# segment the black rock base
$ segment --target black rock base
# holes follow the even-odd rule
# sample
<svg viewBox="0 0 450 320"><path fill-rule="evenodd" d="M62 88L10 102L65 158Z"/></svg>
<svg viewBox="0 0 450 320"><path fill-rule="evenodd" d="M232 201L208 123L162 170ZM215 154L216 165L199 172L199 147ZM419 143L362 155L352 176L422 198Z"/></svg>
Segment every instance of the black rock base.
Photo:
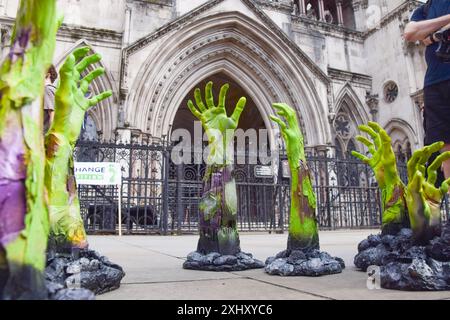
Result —
<svg viewBox="0 0 450 320"><path fill-rule="evenodd" d="M214 252L205 255L196 251L191 253L187 256L187 260L183 263L183 268L193 270L216 271L218 272L223 271L239 271L264 268L264 264L261 260L254 259L252 254L241 252L234 255L223 255Z"/></svg>
<svg viewBox="0 0 450 320"><path fill-rule="evenodd" d="M333 257L327 253L315 249L306 252L298 250L286 250L279 253L276 256L267 258L265 265L265 272L271 275L290 276L306 276L315 277L340 273L345 267L345 263L341 258Z"/></svg>
<svg viewBox="0 0 450 320"><path fill-rule="evenodd" d="M93 300L97 294L102 294L119 288L121 281L125 274L122 268L118 265L110 262L107 258L92 250L82 250L75 253L69 254L65 254L57 253L48 258L47 265L45 272L46 284L49 295L49 299L60 300Z"/></svg>
<svg viewBox="0 0 450 320"><path fill-rule="evenodd" d="M382 288L408 291L431 291L450 290L450 220L443 229L440 237L436 237L425 246L417 246L412 244L412 229L402 229L395 235L371 235L360 243L358 247L358 253L354 259L354 265L365 272L369 266L380 266L380 284Z"/></svg>

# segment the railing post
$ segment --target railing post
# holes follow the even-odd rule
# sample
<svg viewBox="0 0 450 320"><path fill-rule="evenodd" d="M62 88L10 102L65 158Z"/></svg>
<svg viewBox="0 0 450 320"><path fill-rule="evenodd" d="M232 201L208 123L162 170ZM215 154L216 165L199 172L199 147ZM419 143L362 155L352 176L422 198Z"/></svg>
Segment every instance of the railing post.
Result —
<svg viewBox="0 0 450 320"><path fill-rule="evenodd" d="M162 233L163 235L167 235L168 223L168 213L169 191L169 158L170 154L167 148L168 147L165 147L163 153L163 197L162 202L163 200L162 221Z"/></svg>
<svg viewBox="0 0 450 320"><path fill-rule="evenodd" d="M177 212L177 233L180 235L182 232L183 209L182 198L182 191L183 193L182 186L182 181L184 177L184 168L183 164L181 164L177 166L177 182L176 180L177 188L177 193L176 197L177 205L176 204Z"/></svg>
<svg viewBox="0 0 450 320"><path fill-rule="evenodd" d="M284 180L283 173L283 166L282 164L283 158L281 154L283 152L281 151L278 156L279 156L278 165L278 182L277 180L278 186L278 193L279 213L279 221L278 225L280 230L280 233L284 233L284 203L283 198L284 200L283 193L283 178Z"/></svg>

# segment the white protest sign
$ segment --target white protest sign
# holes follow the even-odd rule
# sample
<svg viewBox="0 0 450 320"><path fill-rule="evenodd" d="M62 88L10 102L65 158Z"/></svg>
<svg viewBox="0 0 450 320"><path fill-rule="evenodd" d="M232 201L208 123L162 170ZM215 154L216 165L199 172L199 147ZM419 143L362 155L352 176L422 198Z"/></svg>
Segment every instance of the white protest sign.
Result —
<svg viewBox="0 0 450 320"><path fill-rule="evenodd" d="M75 171L75 175L76 181L78 185L121 185L121 180L122 176L121 171L121 167L119 163L90 162L76 162L74 165Z"/></svg>
<svg viewBox="0 0 450 320"><path fill-rule="evenodd" d="M113 185L118 186L118 214L119 232L119 236L122 236L122 204L121 200L122 196L122 178L121 167L119 163L93 162L74 162L74 168L76 181L78 185Z"/></svg>

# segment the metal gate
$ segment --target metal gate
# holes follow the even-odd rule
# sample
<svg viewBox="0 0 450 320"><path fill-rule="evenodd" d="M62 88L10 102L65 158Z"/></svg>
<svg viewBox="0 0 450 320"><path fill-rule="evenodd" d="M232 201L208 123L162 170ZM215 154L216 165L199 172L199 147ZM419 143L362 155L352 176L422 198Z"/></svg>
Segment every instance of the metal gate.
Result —
<svg viewBox="0 0 450 320"><path fill-rule="evenodd" d="M103 162L117 162L121 164L123 180L122 187L122 225L124 234L142 234L157 233L161 234L197 232L197 227L205 164L174 165L170 158L172 147L164 141L150 139L128 144L87 141L80 141L76 147L75 156L76 161ZM333 230L348 228L378 228L381 223L381 210L380 193L373 175L371 168L358 160L309 155L308 161L313 177L313 183L317 198L317 217L321 229ZM238 226L241 231L282 231L287 229L289 218L290 192L290 182L286 171L287 157L281 152L273 175L257 175L260 164L235 165L234 173L238 190ZM118 191L116 187L91 186L79 186L79 193L82 213L88 233L112 233L118 230ZM448 198L443 207L443 217L449 216L450 208ZM403 178L406 170L405 165L398 165Z"/></svg>

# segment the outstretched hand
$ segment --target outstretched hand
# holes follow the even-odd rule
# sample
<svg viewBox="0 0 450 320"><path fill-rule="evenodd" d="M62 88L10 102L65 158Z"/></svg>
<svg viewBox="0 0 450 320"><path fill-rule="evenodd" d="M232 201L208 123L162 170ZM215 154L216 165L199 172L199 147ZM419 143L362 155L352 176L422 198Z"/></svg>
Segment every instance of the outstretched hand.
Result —
<svg viewBox="0 0 450 320"><path fill-rule="evenodd" d="M373 170L378 184L382 192L383 213L382 218L384 231L392 223L396 225L406 225L406 204L404 198L405 187L399 176L396 162L396 158L391 143L391 139L383 128L378 124L374 122L369 122L367 126L365 124L358 128L369 135L372 141L360 135L356 139L367 147L371 157L367 157L355 151L352 152L352 155L369 165Z"/></svg>
<svg viewBox="0 0 450 320"><path fill-rule="evenodd" d="M440 186L436 187L437 171L441 166L444 161L450 159L450 152L446 152L439 155L431 165L427 168L427 179L425 174L426 168L426 164L433 153L437 152L443 148L444 142L438 142L416 151L408 163L408 178L409 182L407 186L406 198L412 229L420 233L425 230L428 226L433 227L439 226L441 222L441 213L440 209L442 201L449 189L450 179L443 182Z"/></svg>
<svg viewBox="0 0 450 320"><path fill-rule="evenodd" d="M288 105L283 103L274 103L273 108L277 110L277 114L285 120L285 121L275 116L270 116L271 120L275 122L279 125L281 132L286 144L287 151L289 163L292 170L297 169L300 165L300 160L306 161L304 150L304 141L302 133L300 129L297 116L295 110Z"/></svg>
<svg viewBox="0 0 450 320"><path fill-rule="evenodd" d="M371 157L367 157L355 151L352 151L352 155L369 165L373 170L378 184L381 189L385 188L388 184L400 184L401 180L399 176L396 164L396 158L391 143L391 139L383 128L378 124L374 122L369 122L368 125L363 125L359 126L360 130L366 133L371 137L372 141L360 135L355 138L367 147Z"/></svg>
<svg viewBox="0 0 450 320"><path fill-rule="evenodd" d="M101 93L91 98L87 97L90 85L95 79L104 74L105 70L100 67L95 69L83 77L81 75L86 71L88 67L96 63L101 60L101 54L88 55L90 47L83 47L75 50L66 60L60 71L60 83L55 95L55 114L54 125L61 128L56 128L58 131L70 128L70 140L73 144L78 138L84 118L84 115L87 110L113 94L110 90Z"/></svg>
<svg viewBox="0 0 450 320"><path fill-rule="evenodd" d="M191 99L188 102L188 107L194 116L198 118L202 123L202 125L208 137L210 152L209 162L218 164L222 164L224 160L227 161L231 159L224 159L225 152L232 140L232 136L229 136L238 127L239 120L246 104L246 98L241 96L232 115L228 117L225 105L226 96L230 86L227 84L223 85L220 91L218 105L215 106L212 88L214 83L210 81L207 84L205 90L205 97L206 105L204 104L201 93L201 89L197 88L194 94L196 103L196 107Z"/></svg>
<svg viewBox="0 0 450 320"><path fill-rule="evenodd" d="M188 106L190 110L202 123L205 130L218 130L224 134L228 130L233 130L237 128L239 120L246 103L246 98L244 97L240 98L233 113L230 118L227 115L225 104L226 96L229 89L229 84L225 84L221 88L219 96L219 101L217 106L215 106L212 89L213 85L211 81L207 83L205 90L205 94L206 106L204 103L202 98L200 89L196 87L194 95L197 106L197 108L191 100L188 101Z"/></svg>

